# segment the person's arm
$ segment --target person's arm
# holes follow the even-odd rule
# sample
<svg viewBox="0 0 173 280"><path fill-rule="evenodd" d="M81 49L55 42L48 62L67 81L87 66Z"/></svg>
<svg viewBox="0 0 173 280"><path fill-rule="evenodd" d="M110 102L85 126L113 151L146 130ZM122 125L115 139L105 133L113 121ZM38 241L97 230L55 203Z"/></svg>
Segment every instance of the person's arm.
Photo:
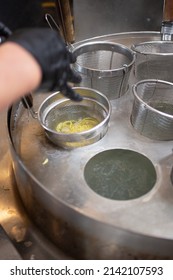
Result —
<svg viewBox="0 0 173 280"><path fill-rule="evenodd" d="M17 99L33 90L40 91L55 91L59 90L63 94L69 98L76 101L81 101L82 97L73 90L69 84L69 82L73 84L80 83L81 79L79 74L72 70L71 63L75 63L75 58L73 54L68 51L65 44L57 33L49 28L35 28L31 29L27 29L19 30L10 35L6 41L0 45L0 110L14 102Z"/></svg>
<svg viewBox="0 0 173 280"><path fill-rule="evenodd" d="M36 89L39 85L41 81L42 77L42 71L40 66L35 59L30 53L20 46L12 42L6 42L0 46L0 110L8 106L16 100L23 96L23 95L28 93Z"/></svg>

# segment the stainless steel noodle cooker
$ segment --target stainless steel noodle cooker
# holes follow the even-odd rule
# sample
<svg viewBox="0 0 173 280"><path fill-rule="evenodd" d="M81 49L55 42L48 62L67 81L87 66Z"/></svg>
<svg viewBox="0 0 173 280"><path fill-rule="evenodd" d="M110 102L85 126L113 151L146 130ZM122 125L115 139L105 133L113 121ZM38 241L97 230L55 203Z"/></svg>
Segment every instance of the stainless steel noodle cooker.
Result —
<svg viewBox="0 0 173 280"><path fill-rule="evenodd" d="M107 132L101 140L89 145L74 149L63 149L47 140L45 133L38 119L34 120L20 102L14 104L8 114L8 130L13 167L18 190L24 206L31 219L53 244L69 256L76 259L173 259L173 222L172 215L173 211L172 172L172 165L173 161L172 148L173 144L172 140L166 142L145 137L136 131L130 121L134 96L131 90L134 79L132 74L129 81L129 92L118 98L110 101L111 105L111 115ZM74 44L75 49L84 43L103 41L126 45L128 48L133 44L151 41L159 41L161 36L160 32L133 32L108 35L95 38ZM116 200L116 189L122 197L121 188L114 188L114 172L118 167L118 176L116 176L116 182L121 184L125 193L131 191L131 198L137 192L143 188L145 175L154 174L154 180L149 176L151 185L145 184L148 191L134 199ZM34 108L38 108L45 99L44 93L39 93L34 96ZM3 173L5 179L10 173ZM93 184L93 176L98 184ZM132 183L134 177L136 185Z"/></svg>

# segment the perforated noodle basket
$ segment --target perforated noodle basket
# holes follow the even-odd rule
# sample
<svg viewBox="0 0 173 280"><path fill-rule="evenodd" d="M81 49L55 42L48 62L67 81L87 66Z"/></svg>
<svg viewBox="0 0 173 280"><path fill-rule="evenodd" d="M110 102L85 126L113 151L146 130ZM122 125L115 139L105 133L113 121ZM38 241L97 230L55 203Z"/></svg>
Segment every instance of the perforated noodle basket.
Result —
<svg viewBox="0 0 173 280"><path fill-rule="evenodd" d="M124 94L128 89L129 76L134 62L134 54L132 50L123 45L109 42L100 42L96 41L91 43L85 43L71 50L77 56L77 62L73 66L76 71L82 76L82 81L80 85L86 87L93 88L101 92L106 95L110 100L118 98Z"/></svg>
<svg viewBox="0 0 173 280"><path fill-rule="evenodd" d="M163 140L173 140L173 84L169 82L158 80L151 79L147 80L140 81L133 86L134 100L131 117L131 122L134 128L141 134L152 139Z"/></svg>
<svg viewBox="0 0 173 280"><path fill-rule="evenodd" d="M132 50L136 53L135 66L135 73L136 81L147 79L158 79L173 82L173 42L169 41L153 41L149 42L145 42L135 45L132 46Z"/></svg>

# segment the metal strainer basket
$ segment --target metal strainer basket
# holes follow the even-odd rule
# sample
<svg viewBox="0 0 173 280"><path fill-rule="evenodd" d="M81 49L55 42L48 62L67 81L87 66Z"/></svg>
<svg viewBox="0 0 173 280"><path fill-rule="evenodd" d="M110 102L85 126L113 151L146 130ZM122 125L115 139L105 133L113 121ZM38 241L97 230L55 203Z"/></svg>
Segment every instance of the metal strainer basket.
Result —
<svg viewBox="0 0 173 280"><path fill-rule="evenodd" d="M73 89L83 97L83 101L77 102L73 101L61 95L59 91L57 94L57 92L48 97L41 105L38 111L38 118L42 126L45 130L46 134L50 141L59 146L65 148L72 148L79 147L91 144L99 140L106 134L110 117L110 112L111 110L109 101L104 95L97 91L92 89L82 87L77 89L77 87ZM72 133L62 133L56 131L56 126L61 122L81 119L89 117L94 118L98 121L97 125L90 129L82 132Z"/></svg>
<svg viewBox="0 0 173 280"><path fill-rule="evenodd" d="M131 117L131 122L134 128L141 134L152 139L161 140L173 140L173 85L172 83L160 80L151 79L149 80L144 80L137 83L132 87L134 95L134 100Z"/></svg>
<svg viewBox="0 0 173 280"><path fill-rule="evenodd" d="M95 42L85 43L71 49L77 58L77 62L73 66L76 71L82 76L82 81L80 85L86 87L93 88L101 92L107 96L109 100L115 99L120 97L127 91L130 72L134 63L134 59L135 57L133 51L123 45L115 43L107 42L101 42L97 41Z"/></svg>
<svg viewBox="0 0 173 280"><path fill-rule="evenodd" d="M132 49L136 54L135 64L134 70L135 68L135 76L137 81L141 80L150 79L158 79L173 82L173 42L169 41L152 41L148 42L144 42L139 44L133 45L132 44Z"/></svg>

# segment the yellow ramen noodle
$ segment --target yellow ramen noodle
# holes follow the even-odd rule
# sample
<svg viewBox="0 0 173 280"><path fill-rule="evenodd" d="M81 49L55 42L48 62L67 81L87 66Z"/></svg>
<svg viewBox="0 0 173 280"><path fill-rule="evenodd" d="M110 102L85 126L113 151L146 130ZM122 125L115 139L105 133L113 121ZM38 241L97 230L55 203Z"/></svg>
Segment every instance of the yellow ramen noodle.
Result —
<svg viewBox="0 0 173 280"><path fill-rule="evenodd" d="M99 124L99 121L96 119L91 117L87 117L82 119L76 120L70 120L62 122L59 123L56 127L56 131L62 133L77 133L82 132L88 130L89 130L94 127L98 124Z"/></svg>

